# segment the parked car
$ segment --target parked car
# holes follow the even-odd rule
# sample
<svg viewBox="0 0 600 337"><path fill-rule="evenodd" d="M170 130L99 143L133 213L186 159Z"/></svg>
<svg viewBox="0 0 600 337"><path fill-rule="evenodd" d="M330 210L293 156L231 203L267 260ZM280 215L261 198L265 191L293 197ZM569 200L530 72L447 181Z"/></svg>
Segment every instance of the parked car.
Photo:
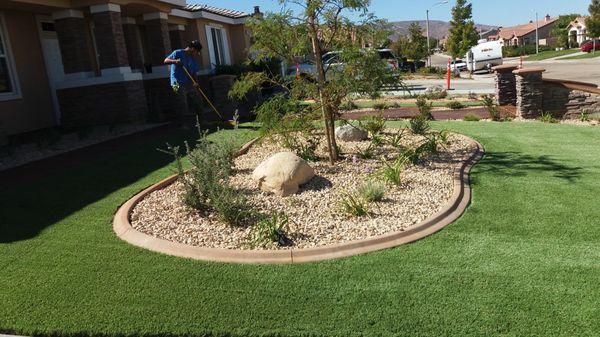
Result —
<svg viewBox="0 0 600 337"><path fill-rule="evenodd" d="M468 65L467 64L464 60L460 59L456 59L458 60L455 60L451 63L450 68L452 72L458 72L465 71L468 69Z"/></svg>
<svg viewBox="0 0 600 337"><path fill-rule="evenodd" d="M591 41L586 41L581 44L581 51L584 52L590 53L590 52L594 51L594 46L596 51L600 50L600 40L595 40L595 43L592 39Z"/></svg>
<svg viewBox="0 0 600 337"><path fill-rule="evenodd" d="M293 76L297 75L304 76L310 76L314 78L316 75L316 67L314 61L307 61L291 66L287 69L287 76ZM330 69L342 69L344 65L340 56L341 52L335 51L326 53L321 57L326 71ZM391 49L378 49L378 53L381 59L386 62L387 67L394 71L399 69L400 64L397 57L396 57Z"/></svg>

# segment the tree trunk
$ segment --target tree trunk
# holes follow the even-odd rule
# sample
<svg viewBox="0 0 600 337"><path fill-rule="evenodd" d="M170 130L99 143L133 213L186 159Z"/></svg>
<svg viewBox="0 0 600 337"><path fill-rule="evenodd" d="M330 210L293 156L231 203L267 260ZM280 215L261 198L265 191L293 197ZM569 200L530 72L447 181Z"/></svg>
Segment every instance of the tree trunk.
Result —
<svg viewBox="0 0 600 337"><path fill-rule="evenodd" d="M328 150L330 163L333 164L338 160L339 156L338 150L335 138L335 116L333 113L330 103L330 99L326 93L324 93L324 89L326 82L324 66L322 60L322 52L321 47L318 41L318 26L315 19L316 15L314 12L308 14L310 28L311 40L313 49L313 53L315 60L315 64L317 72L317 87L322 111L323 119L325 123L325 131L327 139Z"/></svg>

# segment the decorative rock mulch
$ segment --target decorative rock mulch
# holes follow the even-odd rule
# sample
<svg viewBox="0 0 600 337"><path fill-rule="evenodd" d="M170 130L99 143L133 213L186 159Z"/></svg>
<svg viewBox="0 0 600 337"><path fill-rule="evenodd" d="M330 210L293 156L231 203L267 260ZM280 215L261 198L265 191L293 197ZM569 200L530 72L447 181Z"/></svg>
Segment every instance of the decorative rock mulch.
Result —
<svg viewBox="0 0 600 337"><path fill-rule="evenodd" d="M131 215L132 226L137 230L146 234L171 241L202 247L237 249L296 249L323 246L368 238L402 230L419 223L436 213L448 202L453 192L453 172L476 148L476 144L463 135L451 134L447 145L418 165L408 165L402 175L402 184L398 186L387 185L388 189L384 201L369 204L370 215L362 217L349 217L341 209L340 202L342 194L354 191L369 179L381 180L373 175L382 165L378 159L360 159L354 153L369 146L371 142L338 142L345 159L332 166L325 160L311 163L317 176L301 188L298 194L284 198L261 192L251 177L253 169L269 156L285 150L274 144L265 142L255 145L247 154L235 159L235 172L229 182L247 196L250 204L257 210L264 213L285 212L290 221L286 234L293 242L291 246L279 247L274 244L266 247L255 247L251 245L252 226L242 227L232 227L218 221L214 215L205 216L185 206L181 200L184 189L182 184L178 182L150 194L135 207ZM424 140L423 136L413 135L406 130L402 142L405 146L416 146ZM391 158L398 153L391 145L377 147L376 158L383 156ZM324 145L316 152L325 159Z"/></svg>

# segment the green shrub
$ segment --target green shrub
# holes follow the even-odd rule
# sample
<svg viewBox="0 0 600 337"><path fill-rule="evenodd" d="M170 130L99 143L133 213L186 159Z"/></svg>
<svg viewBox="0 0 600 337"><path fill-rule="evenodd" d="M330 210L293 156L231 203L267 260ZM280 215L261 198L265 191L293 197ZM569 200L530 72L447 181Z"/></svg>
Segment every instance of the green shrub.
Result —
<svg viewBox="0 0 600 337"><path fill-rule="evenodd" d="M243 225L251 214L245 197L236 190L229 186L228 181L232 171L234 155L236 147L232 142L223 142L213 143L207 140L206 133L202 133L194 149L192 149L186 144L188 158L192 167L187 176L183 171L183 167L178 147L168 146L167 150L162 151L174 156L180 181L184 184L185 190L182 201L189 207L204 212L213 211L218 215L219 219L231 225Z"/></svg>
<svg viewBox="0 0 600 337"><path fill-rule="evenodd" d="M410 148L406 149L401 153L400 158L406 162L408 162L414 165L416 165L420 162L421 158L421 157L420 153L415 149Z"/></svg>
<svg viewBox="0 0 600 337"><path fill-rule="evenodd" d="M386 191L386 187L382 184L375 182L369 180L361 185L357 190L359 194L365 201L370 202L377 202L382 201L385 195Z"/></svg>
<svg viewBox="0 0 600 337"><path fill-rule="evenodd" d="M389 139L388 144L397 149L402 147L402 144L401 144L404 137L405 128L396 133Z"/></svg>
<svg viewBox="0 0 600 337"><path fill-rule="evenodd" d="M480 121L480 117L476 115L470 113L470 114L465 115L463 119L465 121L472 122L476 122Z"/></svg>
<svg viewBox="0 0 600 337"><path fill-rule="evenodd" d="M365 200L363 200L359 197L353 194L349 193L345 193L342 197L340 202L342 211L346 214L350 216L360 217L365 216L369 214L368 207Z"/></svg>
<svg viewBox="0 0 600 337"><path fill-rule="evenodd" d="M385 128L385 120L381 114L376 115L372 115L364 116L359 119L359 127L368 132L372 136L379 135Z"/></svg>
<svg viewBox="0 0 600 337"><path fill-rule="evenodd" d="M485 95L482 97L482 101L484 105L487 109L491 119L494 121L501 121L501 117L498 108L495 103L493 97L490 95Z"/></svg>
<svg viewBox="0 0 600 337"><path fill-rule="evenodd" d="M284 246L289 245L290 241L286 235L286 231L288 231L289 219L285 213L281 212L273 212L270 216L262 219L253 226L252 237L252 245L255 247L267 247L274 243L280 246Z"/></svg>
<svg viewBox="0 0 600 337"><path fill-rule="evenodd" d="M420 155L418 156L422 157L425 155L435 154L438 153L439 149L439 141L437 135L433 134L432 134L417 148L416 152Z"/></svg>
<svg viewBox="0 0 600 337"><path fill-rule="evenodd" d="M457 110L464 109L465 107L465 105L458 101L451 101L446 104L447 107L453 110Z"/></svg>
<svg viewBox="0 0 600 337"><path fill-rule="evenodd" d="M376 110L385 110L389 108L389 106L384 102L378 102L373 105L373 108Z"/></svg>
<svg viewBox="0 0 600 337"><path fill-rule="evenodd" d="M433 120L433 117L431 113L432 107L432 103L428 102L426 98L422 97L418 97L416 101L416 105L419 111L420 116L421 116L428 120Z"/></svg>
<svg viewBox="0 0 600 337"><path fill-rule="evenodd" d="M529 55L536 53L536 48L535 43L534 45L512 46L503 46L503 57L515 57ZM551 46L539 45L539 52L554 50Z"/></svg>
<svg viewBox="0 0 600 337"><path fill-rule="evenodd" d="M588 111L582 111L580 114L580 118L579 118L581 122L586 122L590 121L590 115Z"/></svg>
<svg viewBox="0 0 600 337"><path fill-rule="evenodd" d="M378 172L381 178L390 183L396 185L400 185L402 180L401 175L403 172L405 167L406 159L402 157L398 157L392 162L390 162L383 156L381 162L383 166Z"/></svg>
<svg viewBox="0 0 600 337"><path fill-rule="evenodd" d="M409 124L411 131L415 134L421 135L425 135L430 129L430 127L429 120L425 117L421 115L410 120Z"/></svg>
<svg viewBox="0 0 600 337"><path fill-rule="evenodd" d="M373 159L374 157L373 145L371 143L367 148L363 149L358 149L356 152L356 154L359 158L368 160L369 159Z"/></svg>
<svg viewBox="0 0 600 337"><path fill-rule="evenodd" d="M349 100L340 105L339 109L344 111L348 111L355 110L359 108L353 101Z"/></svg>
<svg viewBox="0 0 600 337"><path fill-rule="evenodd" d="M547 112L543 112L540 117L540 121L544 123L558 123L558 119L554 118L552 114Z"/></svg>

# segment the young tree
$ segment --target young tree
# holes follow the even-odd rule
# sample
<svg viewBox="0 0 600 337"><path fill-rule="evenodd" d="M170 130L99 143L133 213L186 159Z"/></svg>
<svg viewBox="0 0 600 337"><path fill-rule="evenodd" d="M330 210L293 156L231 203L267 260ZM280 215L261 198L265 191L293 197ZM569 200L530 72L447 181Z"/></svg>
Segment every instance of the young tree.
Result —
<svg viewBox="0 0 600 337"><path fill-rule="evenodd" d="M355 93L376 96L383 86L397 80L374 48L385 44L390 34L384 21L378 20L368 12L369 0L279 0L284 7L281 13L269 13L262 19L251 19L248 25L253 35L253 48L257 60L277 58L292 64L301 55L311 54L314 61L314 73L309 76L292 77L261 73L249 73L242 76L235 84L230 94L234 98L242 98L249 91L268 83L285 90L285 94L273 97L261 105L257 110L258 114L273 115L270 107L275 108L283 104L272 104L272 100L292 102L288 105L311 110L309 113L318 111L323 122L330 162L335 163L339 156L334 129L341 102L349 95ZM335 52L343 66L329 66L323 59L323 55L329 51ZM294 103L305 99L314 100L316 104L309 106ZM351 13L355 21L348 18ZM365 49L365 45L372 47Z"/></svg>
<svg viewBox="0 0 600 337"><path fill-rule="evenodd" d="M586 25L588 34L591 38L595 38L600 37L600 0L593 0L589 7L589 11L590 15L586 20Z"/></svg>
<svg viewBox="0 0 600 337"><path fill-rule="evenodd" d="M577 14L570 14L568 15L563 15L559 16L559 18L556 22L550 34L551 36L557 38L557 47L569 48L571 40L569 42L570 37L567 28L571 22L581 15Z"/></svg>
<svg viewBox="0 0 600 337"><path fill-rule="evenodd" d="M416 22L412 22L409 27L409 37L401 37L393 44L392 48L397 54L412 60L415 62L415 68L417 62L424 59L428 56L427 43L427 39L423 34L423 30L421 26Z"/></svg>
<svg viewBox="0 0 600 337"><path fill-rule="evenodd" d="M475 27L475 23L472 19L472 4L466 4L467 0L457 0L455 5L452 9L452 15L451 26L446 46L447 51L455 58L464 56L471 47L477 44L479 35Z"/></svg>

